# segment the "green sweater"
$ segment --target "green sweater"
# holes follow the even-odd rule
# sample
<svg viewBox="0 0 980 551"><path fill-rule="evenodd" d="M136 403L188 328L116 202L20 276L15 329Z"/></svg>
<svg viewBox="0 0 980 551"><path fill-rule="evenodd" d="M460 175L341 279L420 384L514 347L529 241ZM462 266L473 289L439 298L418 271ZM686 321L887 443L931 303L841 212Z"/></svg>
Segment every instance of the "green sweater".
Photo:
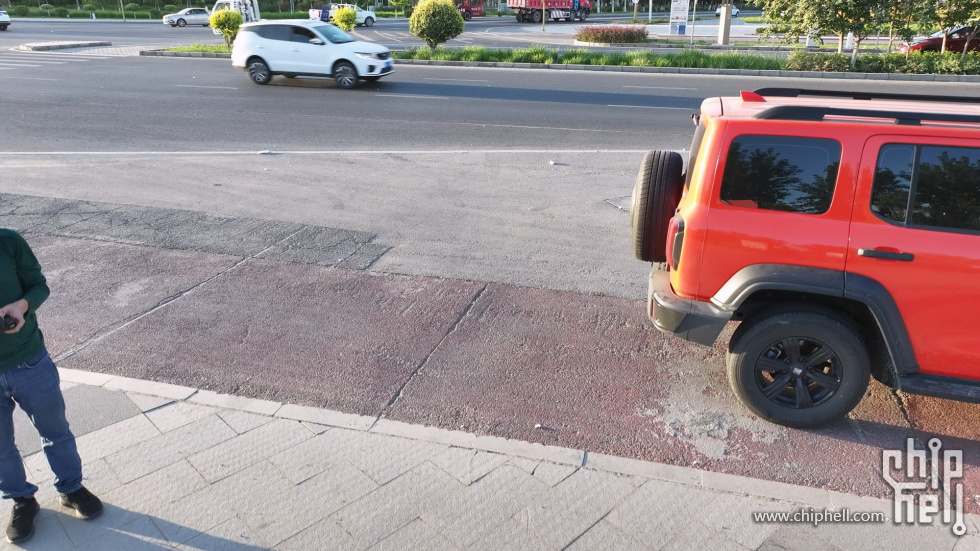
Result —
<svg viewBox="0 0 980 551"><path fill-rule="evenodd" d="M39 353L44 346L43 336L38 326L36 315L36 310L50 294L39 263L30 247L20 234L12 230L0 228L0 308L24 298L29 306L24 325L17 333L10 334L0 331L0 372L14 368Z"/></svg>

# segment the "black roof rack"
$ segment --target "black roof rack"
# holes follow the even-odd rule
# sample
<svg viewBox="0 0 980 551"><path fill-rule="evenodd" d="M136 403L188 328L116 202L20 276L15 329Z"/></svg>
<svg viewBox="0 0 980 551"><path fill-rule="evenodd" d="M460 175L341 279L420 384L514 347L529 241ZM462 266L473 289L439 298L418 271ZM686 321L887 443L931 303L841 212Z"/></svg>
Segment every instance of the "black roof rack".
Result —
<svg viewBox="0 0 980 551"><path fill-rule="evenodd" d="M835 116L894 119L896 124L913 125L919 125L924 121L970 123L980 123L980 115L896 111L853 108L838 108L819 106L799 106L786 105L769 108L757 114L752 118L774 120L821 121L828 115Z"/></svg>
<svg viewBox="0 0 980 551"><path fill-rule="evenodd" d="M876 99L918 101L954 103L966 103L971 104L980 103L980 97L957 97L915 94L902 94L878 92L862 92L835 90L822 90L791 88L782 88L774 87L754 90L754 92L762 96L779 97L798 97L803 96L849 98L859 100L872 100Z"/></svg>

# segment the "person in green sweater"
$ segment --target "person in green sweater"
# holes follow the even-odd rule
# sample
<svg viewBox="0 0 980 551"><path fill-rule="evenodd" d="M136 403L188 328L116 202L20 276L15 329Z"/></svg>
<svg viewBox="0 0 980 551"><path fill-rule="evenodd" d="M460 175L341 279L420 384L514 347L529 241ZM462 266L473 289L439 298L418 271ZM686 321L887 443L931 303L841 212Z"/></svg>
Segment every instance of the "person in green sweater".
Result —
<svg viewBox="0 0 980 551"><path fill-rule="evenodd" d="M82 467L75 440L65 415L65 404L56 367L46 349L36 316L37 310L49 295L49 290L38 261L25 239L15 231L0 227L0 498L14 500L14 505L6 536L10 543L24 542L34 534L34 519L40 508L34 495L38 488L27 480L23 461L14 441L13 411L16 403L28 415L42 440L42 449L55 476L54 483L62 505L71 509L76 517L91 520L103 511L102 502L82 485Z"/></svg>

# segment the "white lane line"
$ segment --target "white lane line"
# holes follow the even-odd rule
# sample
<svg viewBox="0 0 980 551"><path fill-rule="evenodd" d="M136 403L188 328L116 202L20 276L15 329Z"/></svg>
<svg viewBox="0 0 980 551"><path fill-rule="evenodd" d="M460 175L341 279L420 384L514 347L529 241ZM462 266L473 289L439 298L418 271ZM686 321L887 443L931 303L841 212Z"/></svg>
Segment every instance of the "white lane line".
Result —
<svg viewBox="0 0 980 551"><path fill-rule="evenodd" d="M0 77L0 78L9 79L29 80L52 81L58 81L59 79L44 78L22 77ZM10 68L0 68L0 70L10 70Z"/></svg>
<svg viewBox="0 0 980 551"><path fill-rule="evenodd" d="M374 94L378 97L397 97L406 98L429 99L449 99L448 97L434 96L419 95L407 94L399 94L384 93L380 94Z"/></svg>
<svg viewBox="0 0 980 551"><path fill-rule="evenodd" d="M691 111L695 111L698 109L694 107L672 107L650 106L624 105L609 105L606 107L625 108L635 108L656 109L679 110Z"/></svg>
<svg viewBox="0 0 980 551"><path fill-rule="evenodd" d="M15 63L11 63L0 61L0 66L6 66L9 68L36 68L44 66L37 64Z"/></svg>
<svg viewBox="0 0 980 551"><path fill-rule="evenodd" d="M177 84L179 85L173 85L176 87L197 88L216 89L220 89L236 90L240 89L236 87L216 86L196 85L183 85Z"/></svg>
<svg viewBox="0 0 980 551"><path fill-rule="evenodd" d="M599 150L595 149L577 150L560 149L548 150L514 149L512 150L317 150L313 151L297 150L273 151L271 156L287 154L298 155L328 155L345 154L349 155L408 154L430 154L434 155L451 154L519 154L568 153L580 154L598 153L646 153L648 149L626 149L622 150L608 149ZM65 155L66 156L109 156L114 155L137 156L143 155L150 156L206 156L217 155L234 156L247 155L254 156L258 153L254 151L91 151L56 151L34 152L14 152L0 151L0 157Z"/></svg>
<svg viewBox="0 0 980 551"><path fill-rule="evenodd" d="M423 78L423 80L440 81L466 82L489 82L489 80L475 79L454 79L432 78Z"/></svg>
<svg viewBox="0 0 980 551"><path fill-rule="evenodd" d="M644 86L632 85L625 85L622 87L627 88L654 89L673 90L695 90L698 88L673 87Z"/></svg>
<svg viewBox="0 0 980 551"><path fill-rule="evenodd" d="M40 52L24 52L12 51L4 55L9 55L21 57L25 56L38 57L43 57L51 59L72 59L80 56L84 56L90 59L105 59L108 57L104 55L95 56L90 54L72 53Z"/></svg>

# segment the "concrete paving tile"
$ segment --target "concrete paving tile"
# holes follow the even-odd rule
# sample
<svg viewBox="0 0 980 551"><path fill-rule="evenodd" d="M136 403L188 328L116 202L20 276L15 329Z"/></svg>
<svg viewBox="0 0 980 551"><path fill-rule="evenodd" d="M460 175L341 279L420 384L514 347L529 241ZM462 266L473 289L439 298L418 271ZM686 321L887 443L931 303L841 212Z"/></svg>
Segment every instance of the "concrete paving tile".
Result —
<svg viewBox="0 0 980 551"><path fill-rule="evenodd" d="M664 546L706 506L715 498L715 493L692 487L656 481L649 481L641 486L608 514L606 520L634 539L649 547L658 549Z"/></svg>
<svg viewBox="0 0 980 551"><path fill-rule="evenodd" d="M267 551L267 547L259 545L257 536L237 518L232 518L206 533L202 533L182 544L173 547L182 551ZM159 526L164 522L159 519L153 521ZM307 549L316 549L316 547L311 547Z"/></svg>
<svg viewBox="0 0 980 551"><path fill-rule="evenodd" d="M58 367L59 377L62 381L66 381L94 386L102 386L116 376L112 375L89 371Z"/></svg>
<svg viewBox="0 0 980 551"><path fill-rule="evenodd" d="M166 406L146 413L146 417L158 428L160 432L165 433L219 412L217 408L189 403L184 401L176 401Z"/></svg>
<svg viewBox="0 0 980 551"><path fill-rule="evenodd" d="M188 461L210 482L215 482L231 474L276 454L306 439L314 436L299 423L283 420L277 420L264 425L189 457Z"/></svg>
<svg viewBox="0 0 980 551"><path fill-rule="evenodd" d="M594 525L564 549L568 551L645 551L649 549L619 530L607 521L603 520Z"/></svg>
<svg viewBox="0 0 980 551"><path fill-rule="evenodd" d="M118 507L104 500L104 513L95 519L86 521L74 517L70 510L62 506L57 499L52 499L44 504L51 507L60 524L65 531L74 547L85 547L114 531L119 530L146 516L141 513Z"/></svg>
<svg viewBox="0 0 980 551"><path fill-rule="evenodd" d="M300 484L240 514L239 518L256 533L264 545L274 546L313 525L350 503L377 489L378 485L365 475L350 465L343 463Z"/></svg>
<svg viewBox="0 0 980 551"><path fill-rule="evenodd" d="M7 543L6 538L0 539L0 549L6 550L23 549L30 551L63 551L67 549L72 549L73 545L64 529L54 515L49 515L44 518L37 517L35 521L35 534L29 541L19 546ZM4 528L9 521L9 517L2 520Z"/></svg>
<svg viewBox="0 0 980 551"><path fill-rule="evenodd" d="M790 524L781 526L758 547L756 551L845 551L840 548L829 543L817 536L816 529L812 526L804 524Z"/></svg>
<svg viewBox="0 0 980 551"><path fill-rule="evenodd" d="M493 436L477 436L472 445L475 448L493 452L524 457L577 466L582 465L584 458L584 452L577 450Z"/></svg>
<svg viewBox="0 0 980 551"><path fill-rule="evenodd" d="M183 460L120 487L100 497L104 503L111 504L120 508L150 515L158 515L165 514L172 504L189 495L207 486L207 482L188 461Z"/></svg>
<svg viewBox="0 0 980 551"><path fill-rule="evenodd" d="M122 485L122 483L110 467L104 458L93 461L83 461L83 483L88 490L97 495L102 495L114 490Z"/></svg>
<svg viewBox="0 0 980 551"><path fill-rule="evenodd" d="M538 538L528 530L528 528L512 518L508 518L502 522L466 549L476 551L509 551L538 550L544 551L557 550L559 549Z"/></svg>
<svg viewBox="0 0 980 551"><path fill-rule="evenodd" d="M157 523L166 538L173 543L182 543L194 538L201 532L211 533L215 527L226 522L233 517L293 488L293 484L288 480L269 462L264 461L247 469L240 471L183 498L168 509L163 517L168 524Z"/></svg>
<svg viewBox="0 0 980 551"><path fill-rule="evenodd" d="M529 474L533 474L534 470L541 461L520 457L511 457L507 460L507 464L517 467L521 469Z"/></svg>
<svg viewBox="0 0 980 551"><path fill-rule="evenodd" d="M830 508L837 510L847 509L855 513L880 513L884 515L886 519L891 520L895 518L894 501L886 500L870 497L859 496L833 491L828 492L831 501Z"/></svg>
<svg viewBox="0 0 980 551"><path fill-rule="evenodd" d="M957 541L948 528L938 528L930 526L919 526L902 524L896 525L890 521L884 524L872 523L850 524L837 523L831 524L822 524L816 527L815 533L822 539L842 549L882 550L907 549L920 549L934 551L952 551Z"/></svg>
<svg viewBox="0 0 980 551"><path fill-rule="evenodd" d="M349 414L325 409L286 404L276 412L275 416L281 418L312 422L329 426L366 431L374 424L376 417Z"/></svg>
<svg viewBox="0 0 980 551"><path fill-rule="evenodd" d="M258 427L262 426L275 420L275 417L236 410L221 410L218 414L227 424L239 434L243 434Z"/></svg>
<svg viewBox="0 0 980 551"><path fill-rule="evenodd" d="M464 485L430 463L423 463L331 515L331 519L336 522L350 534L361 547L368 547L378 542L418 517L422 513L436 506L464 487Z"/></svg>
<svg viewBox="0 0 980 551"><path fill-rule="evenodd" d="M421 518L430 524L457 544L468 546L485 538L502 523L524 508L543 492L547 487L542 483L518 468L507 466L502 466L472 484L434 508L424 513Z"/></svg>
<svg viewBox="0 0 980 551"><path fill-rule="evenodd" d="M720 494L698 513L697 520L708 529L718 531L740 544L751 549L757 548L778 529L780 525L753 522L752 513L769 511L778 512L793 512L798 509L785 502L752 497L727 494Z"/></svg>
<svg viewBox="0 0 980 551"><path fill-rule="evenodd" d="M743 546L716 531L711 530L696 522L684 522L661 551L689 551L693 549L709 549L713 551L748 551L749 548Z"/></svg>
<svg viewBox="0 0 980 551"><path fill-rule="evenodd" d="M636 484L625 476L583 469L577 471L558 485L544 492L525 509L516 514L514 518L540 538L554 547L563 548L576 539L607 514L619 503L636 490Z"/></svg>
<svg viewBox="0 0 980 551"><path fill-rule="evenodd" d="M330 519L324 519L274 547L278 551L306 551L323 548L325 542L329 542L330 551L357 551L361 549L354 541L352 537L338 525Z"/></svg>
<svg viewBox="0 0 980 551"><path fill-rule="evenodd" d="M256 399L225 394L221 394L206 390L199 390L186 401L211 406L238 410L265 415L274 415L277 410L282 406L282 403L273 401Z"/></svg>
<svg viewBox="0 0 980 551"><path fill-rule="evenodd" d="M741 476L702 470L702 485L708 489L747 494L759 497L764 497L805 504L819 508L831 507L830 495L827 490Z"/></svg>
<svg viewBox="0 0 980 551"><path fill-rule="evenodd" d="M974 535L966 535L959 538L953 548L953 551L980 551L980 536Z"/></svg>
<svg viewBox="0 0 980 551"><path fill-rule="evenodd" d="M465 484L469 484L479 479L498 467L516 458L509 458L505 455L489 452L455 447L451 447L429 459L429 461ZM519 468L528 472L523 464ZM529 462L534 460L523 460Z"/></svg>
<svg viewBox="0 0 980 551"><path fill-rule="evenodd" d="M275 455L269 457L268 461L275 466L294 484L298 484L344 461L342 453L335 449L335 439L327 437L326 433L305 440Z"/></svg>
<svg viewBox="0 0 980 551"><path fill-rule="evenodd" d="M300 423L316 435L319 435L331 429L331 427L314 423L304 421Z"/></svg>
<svg viewBox="0 0 980 551"><path fill-rule="evenodd" d="M130 392L126 393L127 397L138 407L141 412L147 412L156 409L173 402L170 398L146 395L137 393Z"/></svg>
<svg viewBox="0 0 980 551"><path fill-rule="evenodd" d="M413 469L430 458L442 453L447 449L445 445L394 437L376 438L376 445L363 448L347 456L348 461L370 477L379 484L384 484Z"/></svg>
<svg viewBox="0 0 980 551"><path fill-rule="evenodd" d="M115 550L138 551L155 551L172 549L149 517L143 516L117 529L111 530L83 546L77 547L81 551L98 551Z"/></svg>
<svg viewBox="0 0 980 551"><path fill-rule="evenodd" d="M126 483L212 447L220 443L235 437L237 433L216 415L210 415L197 421L180 427L106 457L106 461L122 482Z"/></svg>
<svg viewBox="0 0 980 551"><path fill-rule="evenodd" d="M701 471L691 468L658 463L597 453L589 453L587 457L586 466L588 468L644 477L664 481L692 485L701 485Z"/></svg>
<svg viewBox="0 0 980 551"><path fill-rule="evenodd" d="M459 431L454 431L433 427L395 421L388 419L379 419L370 430L373 433L385 434L444 444L468 449L476 439L476 434Z"/></svg>
<svg viewBox="0 0 980 551"><path fill-rule="evenodd" d="M538 465L531 474L537 479L550 486L555 486L569 477L580 469L571 466L552 463L544 461L538 464ZM640 479L630 478L629 480L637 487L643 483Z"/></svg>
<svg viewBox="0 0 980 551"><path fill-rule="evenodd" d="M400 529L384 540L369 548L372 551L402 551L408 549L424 549L432 551L449 551L459 549L444 537L420 520L417 520Z"/></svg>

